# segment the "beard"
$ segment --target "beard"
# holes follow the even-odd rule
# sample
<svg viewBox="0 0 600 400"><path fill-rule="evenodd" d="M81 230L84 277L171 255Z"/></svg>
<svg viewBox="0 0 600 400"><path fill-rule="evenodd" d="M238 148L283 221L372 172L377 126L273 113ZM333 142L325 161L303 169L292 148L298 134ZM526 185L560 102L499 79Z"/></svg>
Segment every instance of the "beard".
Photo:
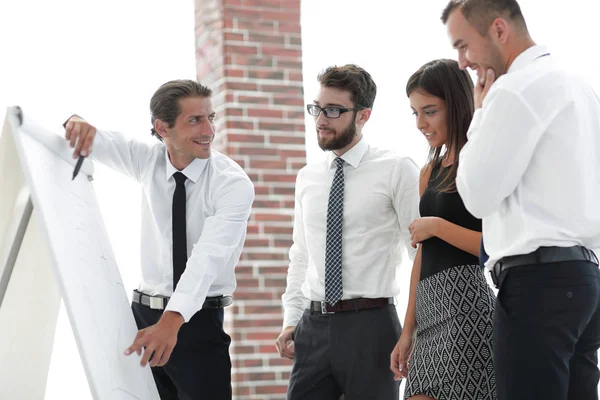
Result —
<svg viewBox="0 0 600 400"><path fill-rule="evenodd" d="M324 151L329 151L338 150L343 148L350 144L356 135L356 127L354 123L354 118L348 125L340 134L333 130L334 136L330 138L321 138L317 129L317 135L319 147Z"/></svg>

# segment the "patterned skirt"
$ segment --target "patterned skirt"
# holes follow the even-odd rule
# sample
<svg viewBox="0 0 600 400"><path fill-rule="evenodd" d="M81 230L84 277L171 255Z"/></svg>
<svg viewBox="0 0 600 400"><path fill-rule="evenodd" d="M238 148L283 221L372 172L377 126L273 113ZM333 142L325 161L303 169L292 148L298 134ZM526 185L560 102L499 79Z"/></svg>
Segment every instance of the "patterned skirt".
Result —
<svg viewBox="0 0 600 400"><path fill-rule="evenodd" d="M440 400L496 400L496 385L492 355L492 334L495 297L487 283L480 267L476 265L465 265L446 269L419 282L416 291L416 307L417 337L409 365L408 378L404 395L406 399L417 394L425 395Z"/></svg>

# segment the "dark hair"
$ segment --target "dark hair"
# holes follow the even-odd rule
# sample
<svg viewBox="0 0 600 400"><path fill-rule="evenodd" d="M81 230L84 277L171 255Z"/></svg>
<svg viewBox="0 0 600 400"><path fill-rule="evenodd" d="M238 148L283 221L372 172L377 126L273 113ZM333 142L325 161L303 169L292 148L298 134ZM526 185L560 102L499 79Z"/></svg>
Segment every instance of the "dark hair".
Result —
<svg viewBox="0 0 600 400"><path fill-rule="evenodd" d="M470 76L465 70L461 70L457 62L449 59L439 59L427 63L411 76L407 82L406 91L408 97L414 90L420 90L445 101L447 113L447 134L446 151L454 153L455 158L451 168L445 170L445 174L437 189L444 192L456 192L455 180L458 167L458 154L467 141L467 132L474 113L473 90L473 82ZM430 147L427 167L433 169L441 159L441 148Z"/></svg>
<svg viewBox="0 0 600 400"><path fill-rule="evenodd" d="M487 36L489 28L493 21L499 17L507 17L511 20L517 22L519 26L527 33L527 25L517 0L450 0L442 13L441 19L444 24L446 24L450 14L455 8L460 8L466 20L475 27L482 36Z"/></svg>
<svg viewBox="0 0 600 400"><path fill-rule="evenodd" d="M377 87L370 74L359 66L352 64L348 64L343 66L331 66L319 74L317 79L322 86L349 91L351 94L351 100L356 107L373 108L376 95Z"/></svg>
<svg viewBox="0 0 600 400"><path fill-rule="evenodd" d="M160 86L151 98L150 105L152 127L151 131L152 135L162 141L162 138L154 128L155 119L158 119L168 124L169 129L173 127L177 118L181 112L179 101L180 99L190 97L212 97L212 90L196 81L190 80L172 80Z"/></svg>

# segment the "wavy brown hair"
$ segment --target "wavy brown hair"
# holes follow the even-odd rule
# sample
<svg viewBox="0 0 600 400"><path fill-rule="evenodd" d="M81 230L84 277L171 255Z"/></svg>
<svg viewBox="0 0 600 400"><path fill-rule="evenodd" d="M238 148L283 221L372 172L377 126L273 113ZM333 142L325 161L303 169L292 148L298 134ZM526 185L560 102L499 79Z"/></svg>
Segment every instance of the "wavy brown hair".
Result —
<svg viewBox="0 0 600 400"><path fill-rule="evenodd" d="M447 153L454 154L455 159L451 167L443 172L444 176L437 189L444 192L456 192L455 180L458 167L458 154L467 141L467 132L474 113L473 90L473 82L470 76L465 70L461 70L457 62L449 59L439 59L428 62L424 65L409 78L406 87L406 95L409 96L414 90L420 90L445 101L447 112L447 140L445 144ZM431 169L441 162L441 148L430 147L427 165Z"/></svg>
<svg viewBox="0 0 600 400"><path fill-rule="evenodd" d="M349 64L342 66L331 66L319 74L317 79L322 86L348 91L351 93L351 100L355 106L368 108L372 109L376 97L377 87L370 74L362 68L353 64Z"/></svg>

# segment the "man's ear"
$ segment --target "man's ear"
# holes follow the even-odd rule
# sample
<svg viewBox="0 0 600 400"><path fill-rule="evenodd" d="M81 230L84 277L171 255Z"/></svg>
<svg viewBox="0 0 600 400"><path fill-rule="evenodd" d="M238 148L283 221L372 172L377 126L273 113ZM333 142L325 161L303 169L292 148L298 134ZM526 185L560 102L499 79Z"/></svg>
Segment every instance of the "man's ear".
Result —
<svg viewBox="0 0 600 400"><path fill-rule="evenodd" d="M358 111L357 116L356 123L360 126L362 126L369 120L371 113L372 110L368 108L361 110Z"/></svg>
<svg viewBox="0 0 600 400"><path fill-rule="evenodd" d="M507 43L510 32L510 26L506 20L501 17L497 17L492 23L490 27L490 36L496 41L504 45Z"/></svg>
<svg viewBox="0 0 600 400"><path fill-rule="evenodd" d="M154 122L154 128L157 133L164 139L169 137L169 135L168 124L157 118Z"/></svg>

